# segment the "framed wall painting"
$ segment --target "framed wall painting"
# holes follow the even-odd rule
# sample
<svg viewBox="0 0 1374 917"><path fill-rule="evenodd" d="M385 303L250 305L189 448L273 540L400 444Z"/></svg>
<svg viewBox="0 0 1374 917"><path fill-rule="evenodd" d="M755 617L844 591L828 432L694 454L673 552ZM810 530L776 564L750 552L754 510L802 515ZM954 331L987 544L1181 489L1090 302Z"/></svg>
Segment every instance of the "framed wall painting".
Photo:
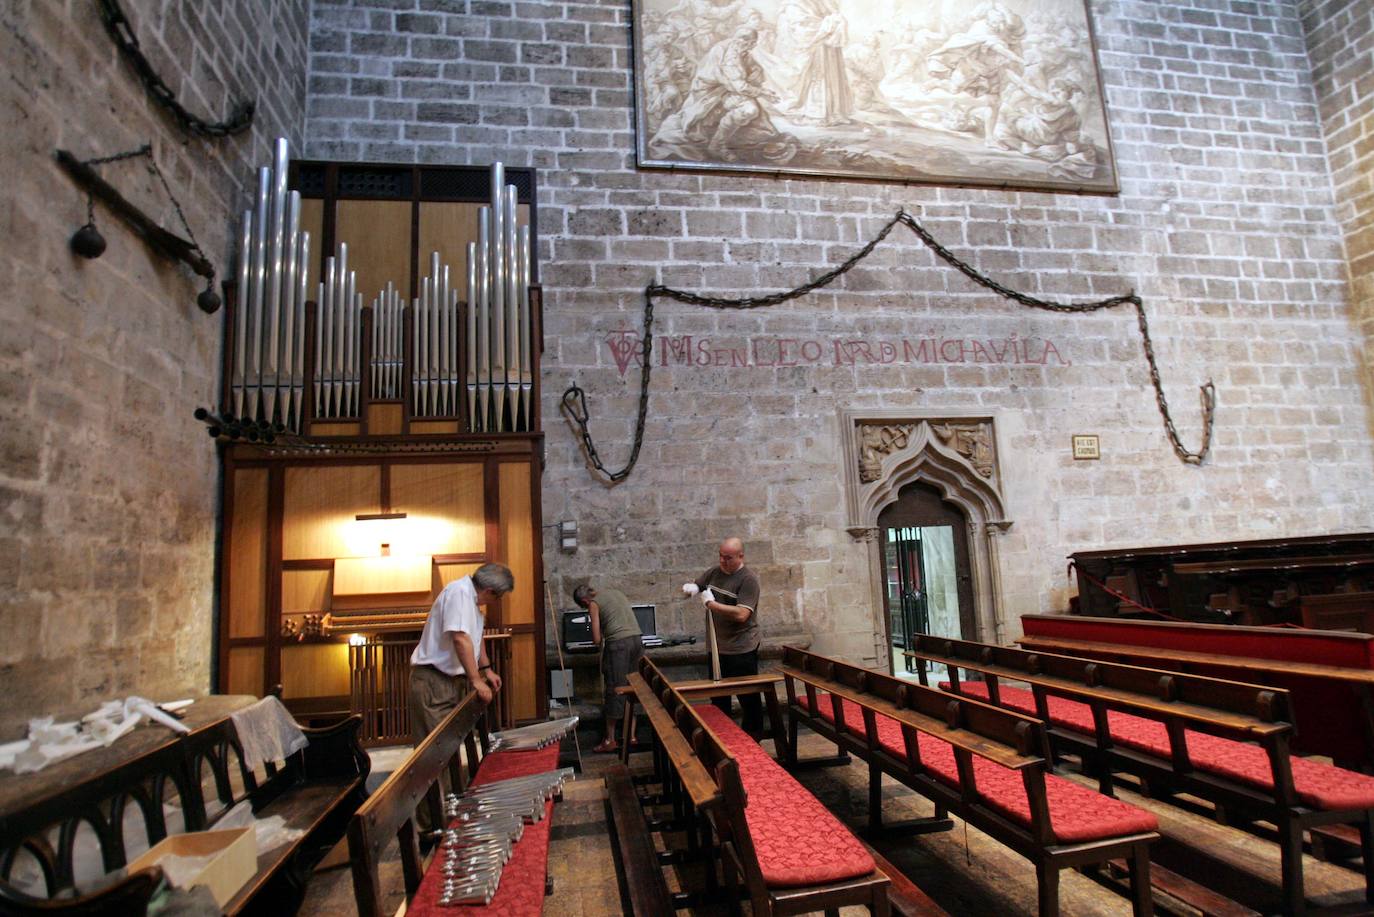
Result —
<svg viewBox="0 0 1374 917"><path fill-rule="evenodd" d="M1111 193L1119 190L1087 0L633 0L637 156L640 167L758 172Z"/></svg>

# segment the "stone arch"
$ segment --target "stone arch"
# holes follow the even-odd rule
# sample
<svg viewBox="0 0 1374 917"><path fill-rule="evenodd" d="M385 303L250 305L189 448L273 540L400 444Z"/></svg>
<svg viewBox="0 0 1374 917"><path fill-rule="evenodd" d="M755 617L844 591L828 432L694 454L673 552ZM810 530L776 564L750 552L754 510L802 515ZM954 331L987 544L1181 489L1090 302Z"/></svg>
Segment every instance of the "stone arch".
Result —
<svg viewBox="0 0 1374 917"><path fill-rule="evenodd" d="M847 529L854 538L867 542L877 658L883 658L887 648L879 646L884 630L881 622L883 571L877 524L879 513L896 500L902 487L917 480L935 487L947 501L958 507L968 518L977 640L1000 643L1004 630L997 538L1011 526L1001 491L995 423L993 416L881 411L843 411L841 416L848 516Z"/></svg>

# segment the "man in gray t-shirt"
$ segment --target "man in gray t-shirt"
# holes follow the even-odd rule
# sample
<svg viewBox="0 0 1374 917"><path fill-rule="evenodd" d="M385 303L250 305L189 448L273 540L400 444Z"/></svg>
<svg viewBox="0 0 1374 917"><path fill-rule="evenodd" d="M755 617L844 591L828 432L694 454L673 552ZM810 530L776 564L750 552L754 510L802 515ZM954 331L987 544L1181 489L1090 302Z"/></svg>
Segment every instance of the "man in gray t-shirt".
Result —
<svg viewBox="0 0 1374 917"><path fill-rule="evenodd" d="M581 607L591 611L592 641L601 646L601 668L604 685L603 716L603 740L593 748L593 752L606 753L617 751L616 729L623 717L625 704L615 688L627 685L628 674L636 670L638 662L644 651L639 627L630 603L621 591L608 588L597 589L585 584L574 589L573 599ZM632 720L629 738L630 745L634 746L634 724Z"/></svg>
<svg viewBox="0 0 1374 917"><path fill-rule="evenodd" d="M707 571L693 583L703 596L709 588L712 598L704 603L715 629L722 677L758 674L758 652L761 640L757 611L760 592L758 576L744 565L744 548L740 538L732 537L724 540L719 547L719 564ZM761 695L754 693L739 696L743 712L742 727L756 737L763 732L763 707ZM730 698L726 697L712 701L728 714L731 706Z"/></svg>

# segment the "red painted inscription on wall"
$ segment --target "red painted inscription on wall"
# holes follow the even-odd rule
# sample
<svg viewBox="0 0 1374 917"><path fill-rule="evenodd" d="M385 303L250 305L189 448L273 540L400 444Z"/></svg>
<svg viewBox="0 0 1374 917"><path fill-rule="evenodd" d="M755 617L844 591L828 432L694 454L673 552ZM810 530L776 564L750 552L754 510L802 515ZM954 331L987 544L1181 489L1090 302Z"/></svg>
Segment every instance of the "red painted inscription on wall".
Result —
<svg viewBox="0 0 1374 917"><path fill-rule="evenodd" d="M1045 338L1012 336L1005 338L966 338L931 336L893 340L872 338L802 338L768 337L751 338L739 345L725 345L711 339L692 335L664 336L655 339L652 358L659 367L718 368L742 368L808 366L858 366L902 364L1072 365L1054 341ZM622 377L633 366L642 366L644 350L640 334L624 328L609 333L604 341Z"/></svg>

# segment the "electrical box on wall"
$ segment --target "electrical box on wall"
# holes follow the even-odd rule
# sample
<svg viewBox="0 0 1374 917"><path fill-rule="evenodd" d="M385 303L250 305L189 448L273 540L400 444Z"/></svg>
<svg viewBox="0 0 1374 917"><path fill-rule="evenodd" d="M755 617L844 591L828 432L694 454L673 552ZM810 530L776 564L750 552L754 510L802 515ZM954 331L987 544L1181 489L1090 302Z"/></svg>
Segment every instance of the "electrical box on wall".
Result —
<svg viewBox="0 0 1374 917"><path fill-rule="evenodd" d="M570 703L574 696L573 669L553 669L549 671L550 681L550 695L552 699Z"/></svg>

